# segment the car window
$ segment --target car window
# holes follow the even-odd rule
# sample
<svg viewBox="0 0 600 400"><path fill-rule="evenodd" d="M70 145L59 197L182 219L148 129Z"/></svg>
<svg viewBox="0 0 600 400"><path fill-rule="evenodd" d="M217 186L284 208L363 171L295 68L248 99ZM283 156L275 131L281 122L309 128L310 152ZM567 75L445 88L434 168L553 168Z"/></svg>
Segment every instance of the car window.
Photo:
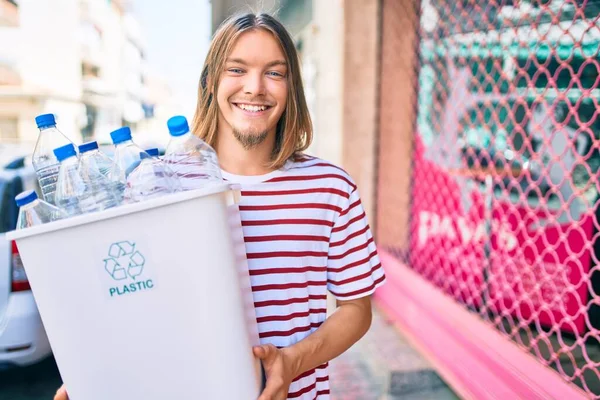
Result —
<svg viewBox="0 0 600 400"><path fill-rule="evenodd" d="M15 196L23 190L22 181L19 177L8 177L0 176L0 233L4 233L15 229L18 215L18 208L16 205L14 200Z"/></svg>

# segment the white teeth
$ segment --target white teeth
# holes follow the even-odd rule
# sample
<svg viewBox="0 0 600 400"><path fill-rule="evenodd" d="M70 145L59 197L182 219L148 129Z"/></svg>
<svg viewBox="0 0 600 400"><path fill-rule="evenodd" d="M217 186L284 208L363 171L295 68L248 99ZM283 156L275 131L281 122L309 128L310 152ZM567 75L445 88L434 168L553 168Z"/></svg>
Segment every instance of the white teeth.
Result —
<svg viewBox="0 0 600 400"><path fill-rule="evenodd" d="M247 111L255 112L264 111L266 108L266 106L247 105L245 104L238 104L239 108L240 108Z"/></svg>

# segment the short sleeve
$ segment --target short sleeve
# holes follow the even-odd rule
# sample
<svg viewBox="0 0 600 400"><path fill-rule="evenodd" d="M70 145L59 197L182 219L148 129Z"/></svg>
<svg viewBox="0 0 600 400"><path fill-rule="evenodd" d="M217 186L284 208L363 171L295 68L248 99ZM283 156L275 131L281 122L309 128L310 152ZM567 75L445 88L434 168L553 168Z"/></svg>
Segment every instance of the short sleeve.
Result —
<svg viewBox="0 0 600 400"><path fill-rule="evenodd" d="M350 300L370 295L385 282L385 275L379 258L374 240L357 190L354 189L345 203L334 224L330 238L327 268L328 289L338 300Z"/></svg>

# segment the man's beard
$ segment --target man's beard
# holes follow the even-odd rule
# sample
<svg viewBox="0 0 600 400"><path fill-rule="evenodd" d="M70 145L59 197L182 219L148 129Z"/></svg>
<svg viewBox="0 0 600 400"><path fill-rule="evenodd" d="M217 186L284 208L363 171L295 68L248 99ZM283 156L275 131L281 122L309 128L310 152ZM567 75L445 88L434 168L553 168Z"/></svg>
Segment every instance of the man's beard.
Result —
<svg viewBox="0 0 600 400"><path fill-rule="evenodd" d="M261 144L266 139L268 135L268 131L258 132L260 133L250 132L242 133L242 132L234 128L233 131L234 136L243 147L245 150L249 150L255 148Z"/></svg>

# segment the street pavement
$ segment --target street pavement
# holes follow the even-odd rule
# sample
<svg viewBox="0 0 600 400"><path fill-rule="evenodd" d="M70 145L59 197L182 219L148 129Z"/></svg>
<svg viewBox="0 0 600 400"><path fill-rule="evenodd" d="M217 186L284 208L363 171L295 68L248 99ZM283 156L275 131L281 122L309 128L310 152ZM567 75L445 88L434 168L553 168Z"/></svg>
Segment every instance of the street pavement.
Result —
<svg viewBox="0 0 600 400"><path fill-rule="evenodd" d="M41 362L30 367L0 371L0 400L51 400L61 383L61 379L55 364L54 359L51 357Z"/></svg>
<svg viewBox="0 0 600 400"><path fill-rule="evenodd" d="M383 314L375 308L372 326L367 335L347 352L331 363L331 399L336 400L421 400L429 399L451 400L458 399L444 382L440 379L430 366L407 342L394 326L388 322ZM41 363L27 368L0 371L0 400L48 400L52 398L61 381L53 359L50 358Z"/></svg>
<svg viewBox="0 0 600 400"><path fill-rule="evenodd" d="M331 396L333 400L423 400L427 399L452 400L459 399L446 384L435 372L430 364L415 350L408 343L398 330L376 307L370 331L361 340L345 353L331 362L330 372Z"/></svg>

